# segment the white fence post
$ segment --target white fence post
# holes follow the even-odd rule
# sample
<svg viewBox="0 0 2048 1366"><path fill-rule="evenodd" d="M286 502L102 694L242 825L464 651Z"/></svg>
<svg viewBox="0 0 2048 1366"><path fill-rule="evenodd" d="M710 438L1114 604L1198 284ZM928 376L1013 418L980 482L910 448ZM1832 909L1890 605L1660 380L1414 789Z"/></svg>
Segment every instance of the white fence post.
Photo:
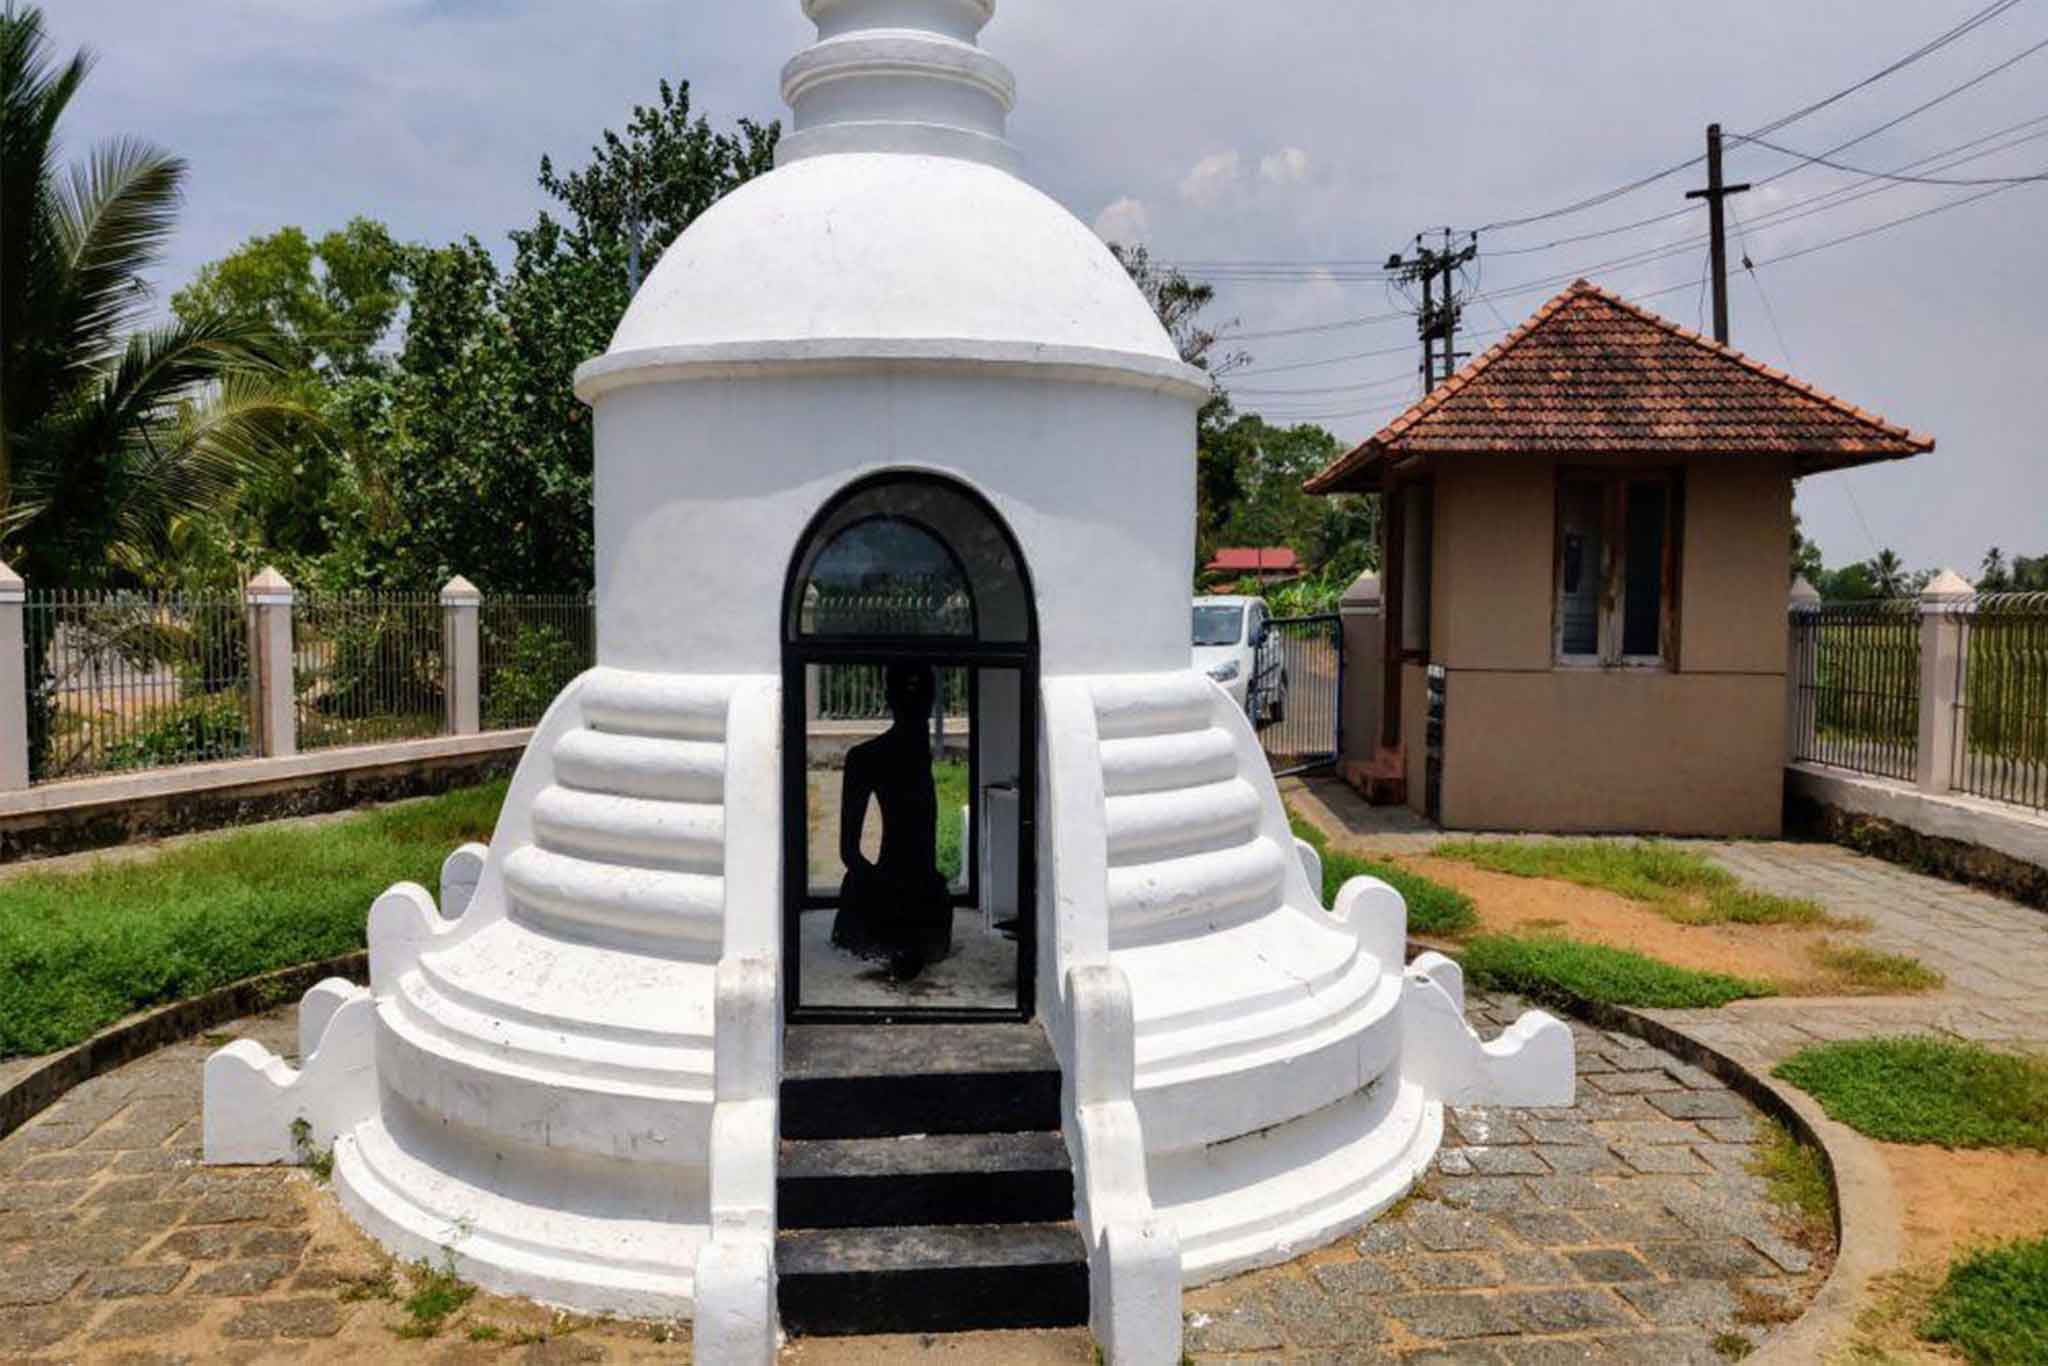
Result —
<svg viewBox="0 0 2048 1366"><path fill-rule="evenodd" d="M297 754L292 618L296 590L274 567L266 567L246 584L245 593L249 627L249 662L253 693L251 710L256 754L267 757L285 757Z"/></svg>
<svg viewBox="0 0 2048 1366"><path fill-rule="evenodd" d="M442 588L440 598L443 609L444 671L448 733L455 735L473 735L481 730L480 591L458 574Z"/></svg>
<svg viewBox="0 0 2048 1366"><path fill-rule="evenodd" d="M1922 792L1938 794L1950 791L1955 751L1956 704L1960 693L1962 622L1956 609L1971 598L1974 591L1968 581L1946 568L1924 588L1920 598L1920 660L1921 674L1916 784Z"/></svg>
<svg viewBox="0 0 2048 1366"><path fill-rule="evenodd" d="M1809 657L1813 647L1810 613L1821 604L1821 595L1805 577L1796 576L1791 587L1788 600L1788 645L1786 661L1787 715L1785 750L1787 764L1797 760L1805 738L1806 720L1802 687L1809 674Z"/></svg>
<svg viewBox="0 0 2048 1366"><path fill-rule="evenodd" d="M28 702L25 648L25 582L4 563L0 561L0 791L22 790L29 786Z"/></svg>

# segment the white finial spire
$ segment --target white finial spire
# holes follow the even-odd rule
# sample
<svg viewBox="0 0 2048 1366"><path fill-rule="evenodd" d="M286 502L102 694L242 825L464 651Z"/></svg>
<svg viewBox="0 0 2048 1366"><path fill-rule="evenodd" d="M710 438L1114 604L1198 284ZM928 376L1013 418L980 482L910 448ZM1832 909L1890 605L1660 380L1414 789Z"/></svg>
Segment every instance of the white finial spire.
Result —
<svg viewBox="0 0 2048 1366"><path fill-rule="evenodd" d="M817 24L819 40L792 58L782 72L782 92L793 113L793 127L778 146L778 163L834 152L893 152L962 157L1011 168L1015 155L1004 137L1006 116L1014 100L1014 82L1007 67L975 46L976 35L993 15L994 0L804 0L805 13Z"/></svg>

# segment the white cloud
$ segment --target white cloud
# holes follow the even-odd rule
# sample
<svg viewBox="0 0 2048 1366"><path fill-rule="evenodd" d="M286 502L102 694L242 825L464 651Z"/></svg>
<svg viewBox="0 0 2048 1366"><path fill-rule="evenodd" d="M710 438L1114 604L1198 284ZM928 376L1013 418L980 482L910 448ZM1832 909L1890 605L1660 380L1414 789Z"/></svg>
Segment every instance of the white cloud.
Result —
<svg viewBox="0 0 2048 1366"><path fill-rule="evenodd" d="M1262 179L1272 184L1287 184L1300 181L1307 175L1310 164L1309 154L1299 147L1289 146L1265 156L1260 163L1260 174Z"/></svg>
<svg viewBox="0 0 2048 1366"><path fill-rule="evenodd" d="M1149 216L1143 202L1126 194L1106 206L1095 218L1092 225L1095 232L1106 241L1129 244L1147 242L1150 233Z"/></svg>
<svg viewBox="0 0 2048 1366"><path fill-rule="evenodd" d="M1201 206L1213 206L1238 183L1241 171L1240 156L1234 149L1210 153L1198 160L1181 182L1179 190L1183 199Z"/></svg>

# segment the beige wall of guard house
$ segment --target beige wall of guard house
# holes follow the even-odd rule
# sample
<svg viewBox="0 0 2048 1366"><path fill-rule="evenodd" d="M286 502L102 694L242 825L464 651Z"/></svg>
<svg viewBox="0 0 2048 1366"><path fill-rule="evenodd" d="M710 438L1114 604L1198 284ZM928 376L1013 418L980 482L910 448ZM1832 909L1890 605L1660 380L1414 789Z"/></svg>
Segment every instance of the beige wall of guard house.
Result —
<svg viewBox="0 0 2048 1366"><path fill-rule="evenodd" d="M1313 493L1379 492L1385 499L1379 647L1364 668L1356 650L1347 665L1347 716L1378 718L1349 732L1345 772L1375 800L1401 800L1450 829L1773 836L1781 831L1785 762L1788 557L1794 477L1931 450L1932 440L1893 426L1582 282L1307 485Z"/></svg>

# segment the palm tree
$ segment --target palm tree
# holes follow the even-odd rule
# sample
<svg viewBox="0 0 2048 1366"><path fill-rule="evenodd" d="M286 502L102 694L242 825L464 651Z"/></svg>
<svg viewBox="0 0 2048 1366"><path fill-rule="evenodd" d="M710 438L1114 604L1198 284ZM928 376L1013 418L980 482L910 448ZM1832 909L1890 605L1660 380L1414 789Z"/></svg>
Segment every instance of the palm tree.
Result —
<svg viewBox="0 0 2048 1366"><path fill-rule="evenodd" d="M177 518L212 507L275 453L277 439L292 421L312 418L280 385L273 335L262 321L223 317L151 322L146 272L157 263L173 225L186 168L183 160L139 140L114 139L66 170L56 165L57 125L93 65L84 50L59 65L52 57L40 9L8 2L0 12L0 557L33 582L73 588L112 583L158 554Z"/></svg>
<svg viewBox="0 0 2048 1366"><path fill-rule="evenodd" d="M1872 582L1881 598L1889 599L1904 596L1906 591L1906 575L1902 559L1889 547L1881 550L1867 565Z"/></svg>

